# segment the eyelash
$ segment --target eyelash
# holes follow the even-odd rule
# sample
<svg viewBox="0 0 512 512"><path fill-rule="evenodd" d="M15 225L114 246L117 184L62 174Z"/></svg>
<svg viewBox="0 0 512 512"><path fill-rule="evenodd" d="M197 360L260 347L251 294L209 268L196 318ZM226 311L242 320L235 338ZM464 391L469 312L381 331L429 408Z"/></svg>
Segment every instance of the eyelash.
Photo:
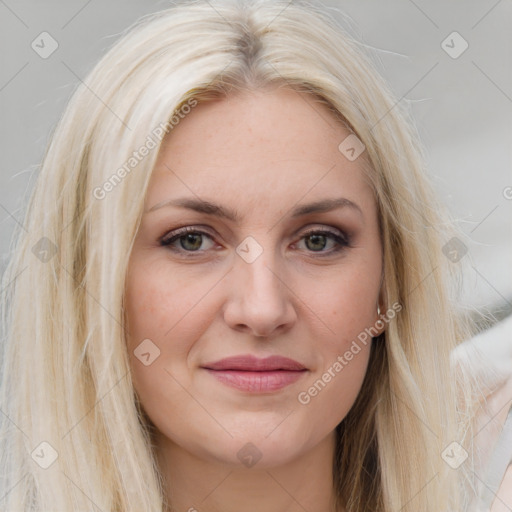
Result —
<svg viewBox="0 0 512 512"><path fill-rule="evenodd" d="M182 248L175 248L171 246L171 244L187 234L198 234L213 239L213 238L209 233L193 227L188 227L180 228L165 235L159 240L161 246L166 247L171 250L178 253L186 254L186 257L194 257L199 254L203 254L207 250L188 251ZM320 257L326 257L338 253L348 247L350 247L350 238L344 233L340 231L336 232L325 229L313 229L304 233L300 240L313 235L323 235L331 238L337 245L337 246L327 251L308 251Z"/></svg>

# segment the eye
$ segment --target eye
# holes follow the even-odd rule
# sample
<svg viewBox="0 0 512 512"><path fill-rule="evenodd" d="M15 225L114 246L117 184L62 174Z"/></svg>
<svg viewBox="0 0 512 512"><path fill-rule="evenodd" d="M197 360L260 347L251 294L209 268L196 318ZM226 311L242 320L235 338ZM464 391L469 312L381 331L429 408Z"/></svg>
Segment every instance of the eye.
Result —
<svg viewBox="0 0 512 512"><path fill-rule="evenodd" d="M189 252L202 252L213 247L213 241L211 236L205 232L192 227L185 227L174 231L165 236L160 240L160 244L178 252L182 251ZM205 242L208 242L205 247Z"/></svg>
<svg viewBox="0 0 512 512"><path fill-rule="evenodd" d="M340 231L320 230L312 230L304 234L297 245L301 245L300 242L304 241L305 249L311 252L315 252L325 254L331 254L340 251L349 245L348 237Z"/></svg>
<svg viewBox="0 0 512 512"><path fill-rule="evenodd" d="M160 245L166 247L178 253L189 253L186 255L200 254L214 247L213 237L208 233L197 228L189 226L172 231L160 239ZM317 229L306 232L294 246L300 249L326 256L340 251L349 246L350 244L349 238L340 230L333 231L325 229Z"/></svg>

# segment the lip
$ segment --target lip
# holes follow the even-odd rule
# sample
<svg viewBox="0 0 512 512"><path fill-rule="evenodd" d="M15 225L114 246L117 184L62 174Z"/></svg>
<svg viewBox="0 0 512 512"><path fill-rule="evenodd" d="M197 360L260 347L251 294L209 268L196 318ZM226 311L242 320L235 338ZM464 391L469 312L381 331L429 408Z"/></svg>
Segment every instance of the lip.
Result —
<svg viewBox="0 0 512 512"><path fill-rule="evenodd" d="M212 370L222 370L259 372L283 370L296 371L304 370L307 368L293 359L275 355L264 358L260 358L250 355L240 355L226 358L213 362L203 364L201 367Z"/></svg>
<svg viewBox="0 0 512 512"><path fill-rule="evenodd" d="M264 358L258 358L251 355L241 355L227 358L217 361L204 364L202 368L222 383L246 392L259 393L266 393L279 390L297 381L307 372L307 367L292 359L281 356L272 356Z"/></svg>

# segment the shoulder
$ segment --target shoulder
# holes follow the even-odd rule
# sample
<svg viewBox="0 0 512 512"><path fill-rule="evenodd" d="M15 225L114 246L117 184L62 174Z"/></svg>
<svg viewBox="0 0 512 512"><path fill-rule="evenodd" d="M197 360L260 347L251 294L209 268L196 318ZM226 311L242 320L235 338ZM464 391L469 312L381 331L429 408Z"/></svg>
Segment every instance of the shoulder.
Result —
<svg viewBox="0 0 512 512"><path fill-rule="evenodd" d="M512 510L512 435L512 316L490 329L459 345L452 353L452 363L464 371L478 387L478 401L473 433L474 469L480 502L485 505L490 512L503 512Z"/></svg>

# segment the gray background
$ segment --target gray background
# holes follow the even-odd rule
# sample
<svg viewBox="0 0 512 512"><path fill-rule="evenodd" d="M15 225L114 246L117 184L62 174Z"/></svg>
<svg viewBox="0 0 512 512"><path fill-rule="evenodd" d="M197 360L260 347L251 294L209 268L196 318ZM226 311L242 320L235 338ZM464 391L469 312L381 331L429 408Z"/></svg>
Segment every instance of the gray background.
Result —
<svg viewBox="0 0 512 512"><path fill-rule="evenodd" d="M348 31L374 51L379 70L387 79L398 98L409 105L423 140L430 170L440 195L447 204L466 236L463 240L469 251L464 257L470 265L465 287L465 304L482 310L491 309L499 316L510 310L512 299L512 193L506 194L507 187L512 187L511 159L512 69L512 2L505 0L453 0L448 3L443 0L340 0L322 2L327 6L340 7L344 12L343 23ZM169 2L161 0L72 0L52 1L0 0L0 147L1 151L0 192L0 271L4 271L13 227L21 221L28 194L33 184L50 134L74 89L119 34L142 15L167 7ZM58 49L46 59L41 58L31 46L45 30L58 42ZM443 41L456 30L470 47L457 58L453 58L443 50ZM448 38L447 43L459 50L461 42Z"/></svg>

